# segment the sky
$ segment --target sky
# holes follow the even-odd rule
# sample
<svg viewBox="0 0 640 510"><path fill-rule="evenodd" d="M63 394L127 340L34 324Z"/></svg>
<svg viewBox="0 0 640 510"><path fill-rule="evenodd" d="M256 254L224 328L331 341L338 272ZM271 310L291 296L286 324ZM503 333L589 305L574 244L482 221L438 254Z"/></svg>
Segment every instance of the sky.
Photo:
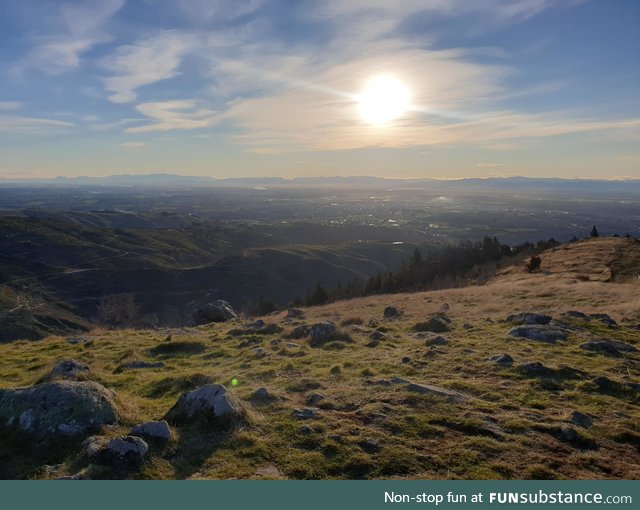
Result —
<svg viewBox="0 0 640 510"><path fill-rule="evenodd" d="M443 178L513 176L580 178L640 178L640 1L634 0L247 0L81 0L0 0L0 178L162 173L218 177L358 175ZM403 85L409 98L395 118L383 124L368 122L361 101L372 79L381 75ZM390 90L373 100L384 104L397 99L397 91Z"/></svg>

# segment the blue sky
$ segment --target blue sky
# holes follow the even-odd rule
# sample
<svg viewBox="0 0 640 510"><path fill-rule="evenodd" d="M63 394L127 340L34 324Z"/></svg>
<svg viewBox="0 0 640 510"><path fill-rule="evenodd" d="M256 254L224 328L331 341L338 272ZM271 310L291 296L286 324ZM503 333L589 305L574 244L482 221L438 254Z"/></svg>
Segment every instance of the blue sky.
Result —
<svg viewBox="0 0 640 510"><path fill-rule="evenodd" d="M524 175L541 177L640 178L640 3L636 0L371 0L184 0L173 2L161 0L0 0L0 178L93 175L163 172L220 177L254 176L361 175L450 178L505 175ZM358 98L369 78L379 75L394 76L410 90L410 108L386 125L369 125L358 112Z"/></svg>

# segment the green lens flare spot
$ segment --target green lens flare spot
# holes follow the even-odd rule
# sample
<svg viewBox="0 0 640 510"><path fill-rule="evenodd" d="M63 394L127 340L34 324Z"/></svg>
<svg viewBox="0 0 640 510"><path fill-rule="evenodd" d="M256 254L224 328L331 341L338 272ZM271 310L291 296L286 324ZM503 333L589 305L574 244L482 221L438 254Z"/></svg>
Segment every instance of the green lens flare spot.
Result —
<svg viewBox="0 0 640 510"><path fill-rule="evenodd" d="M231 385L233 386L237 386L239 383L237 379L235 378L234 377L231 381Z"/></svg>

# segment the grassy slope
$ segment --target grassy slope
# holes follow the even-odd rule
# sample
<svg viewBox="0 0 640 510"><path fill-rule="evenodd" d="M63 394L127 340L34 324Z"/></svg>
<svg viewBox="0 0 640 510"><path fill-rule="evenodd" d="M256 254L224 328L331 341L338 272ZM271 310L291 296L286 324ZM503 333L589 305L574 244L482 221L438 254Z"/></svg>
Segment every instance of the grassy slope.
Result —
<svg viewBox="0 0 640 510"><path fill-rule="evenodd" d="M609 338L640 346L640 331L630 328L610 329L598 323L572 323L585 328L570 335L567 341L556 345L507 338L508 325L500 321L510 313L527 310L549 311L557 318L566 309L609 313L620 322L639 323L638 281L625 277L626 283L611 283L610 268L623 256L633 261L640 244L624 239L603 239L570 245L544 254L541 274L528 275L519 268L509 268L486 286L424 293L378 296L307 309L306 323L329 319L346 324L341 329L354 340L312 348L300 339L301 347L288 346L281 334L262 336L230 333L238 324L215 325L172 331L172 341L163 340L168 331L95 331L86 345L71 345L62 337L0 345L0 388L33 384L55 361L69 356L89 363L95 379L118 392L124 415L124 425L104 432L108 435L127 432L133 423L162 417L182 392L211 381L229 385L233 377L240 382L233 390L244 402L250 415L246 424L228 437L191 427L176 429L176 437L166 446L154 445L148 462L140 470L118 474L85 463L76 442L52 451L13 437L0 445L0 463L5 477L52 477L86 468L96 477L124 476L138 478L250 478L254 477L329 478L640 478L640 401L637 393L626 389L626 384L640 381L640 354L613 358L579 349L586 339ZM430 349L410 332L411 327L447 302L454 327L446 335L450 344ZM467 401L456 403L408 392L402 385L380 386L371 382L396 377L442 386L468 394ZM583 441L582 446L562 441L559 431L573 409L596 416L592 429L577 428ZM290 416L294 408L304 406L305 398L313 392L323 393L318 419L299 421ZM538 360L555 371L549 378L526 377L517 370L519 363ZM132 359L163 360L165 369L118 372L119 364ZM253 407L247 399L261 385L284 400L266 407ZM365 347L375 326L374 319L391 337L374 348ZM621 383L621 390L602 392L590 381L602 375ZM486 359L504 351L515 358L513 367L499 367ZM392 303L406 312L400 320L382 320L382 309ZM252 349L260 344L268 355L260 359ZM378 441L379 451L372 453L364 441ZM305 436L298 431L303 424L314 430ZM265 319L280 324L281 315ZM351 324L362 322L359 332Z"/></svg>

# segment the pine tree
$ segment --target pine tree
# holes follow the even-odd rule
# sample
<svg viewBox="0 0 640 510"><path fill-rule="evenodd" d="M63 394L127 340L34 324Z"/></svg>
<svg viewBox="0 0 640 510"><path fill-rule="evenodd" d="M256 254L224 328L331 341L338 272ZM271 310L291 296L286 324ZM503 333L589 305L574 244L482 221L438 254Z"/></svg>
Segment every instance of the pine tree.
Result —
<svg viewBox="0 0 640 510"><path fill-rule="evenodd" d="M591 231L590 237L595 238L599 237L599 234L597 229L595 225L594 225Z"/></svg>

